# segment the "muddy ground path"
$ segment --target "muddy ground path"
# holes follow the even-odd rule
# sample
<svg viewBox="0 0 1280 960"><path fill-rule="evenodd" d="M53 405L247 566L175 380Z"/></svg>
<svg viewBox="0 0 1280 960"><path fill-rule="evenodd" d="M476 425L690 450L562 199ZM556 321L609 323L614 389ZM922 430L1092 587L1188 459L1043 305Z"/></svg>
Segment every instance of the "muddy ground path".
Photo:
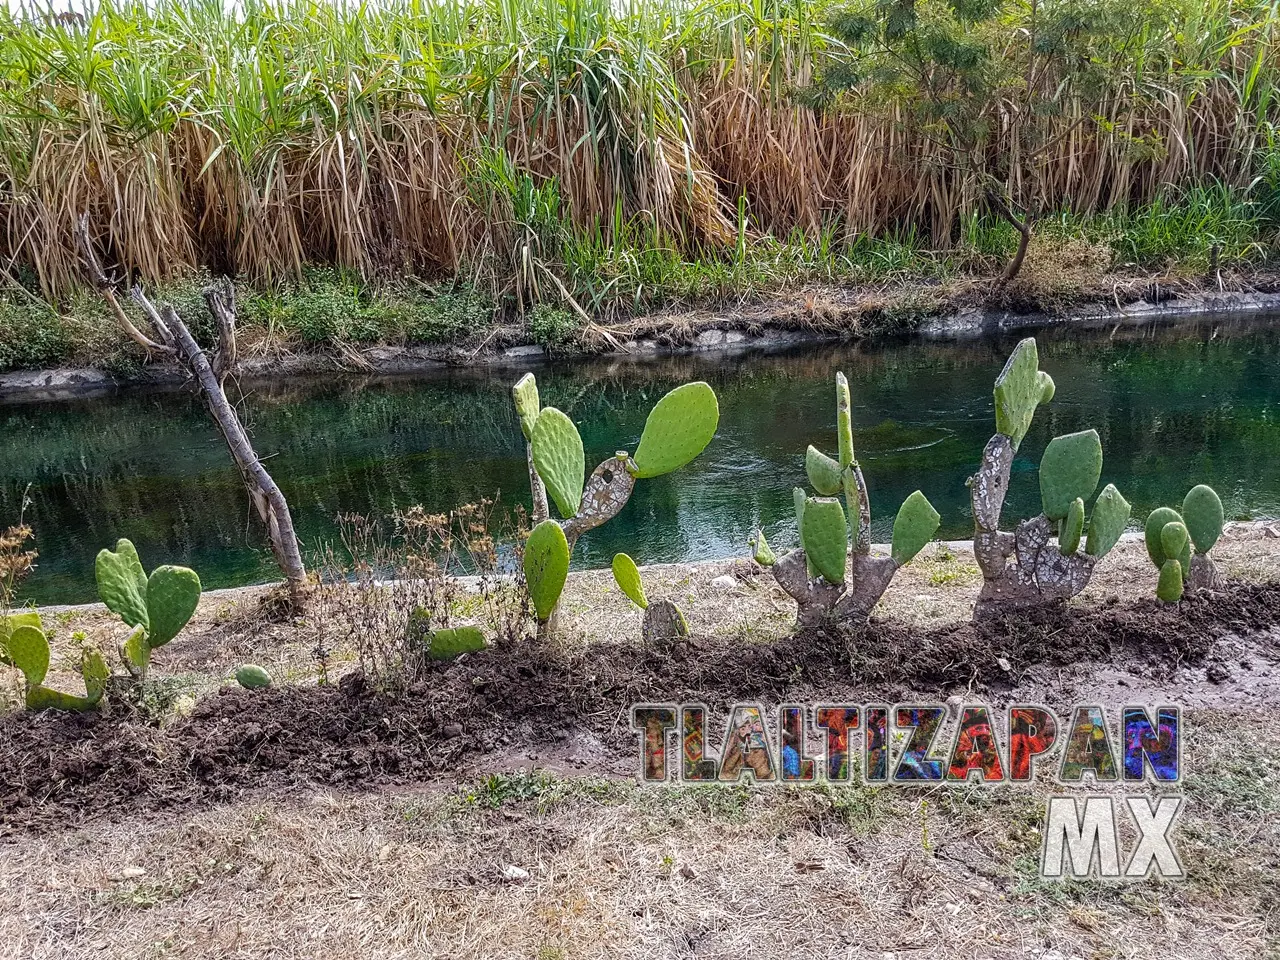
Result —
<svg viewBox="0 0 1280 960"><path fill-rule="evenodd" d="M633 642L599 641L574 651L546 651L530 642L499 646L438 667L412 688L395 695L373 689L357 671L331 686L284 685L254 692L228 686L200 701L189 715L158 726L135 714L11 714L0 720L0 839L78 827L91 820L127 817L139 808L197 807L321 786L364 791L406 784L450 783L463 776L530 765L595 775L632 776L637 763L637 735L629 726L629 708L636 702L704 702L715 711L735 702L942 702L954 696L1001 706L1014 702L1178 703L1188 708L1280 704L1280 584L1240 583L1166 607L1148 598L1065 606L976 625L964 621L928 628L877 618L850 645L818 634L798 632L772 642L745 645L735 637L695 635L670 651L647 650Z"/></svg>

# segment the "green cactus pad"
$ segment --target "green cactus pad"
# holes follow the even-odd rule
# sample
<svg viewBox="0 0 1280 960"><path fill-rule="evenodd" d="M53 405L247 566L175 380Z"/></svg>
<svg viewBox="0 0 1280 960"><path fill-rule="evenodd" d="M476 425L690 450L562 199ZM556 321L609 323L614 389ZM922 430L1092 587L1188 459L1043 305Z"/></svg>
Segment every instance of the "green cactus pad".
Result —
<svg viewBox="0 0 1280 960"><path fill-rule="evenodd" d="M719 420L718 402L713 389L707 383L699 381L682 385L666 394L650 412L633 458L639 478L652 478L675 470L694 460L706 447L714 436Z"/></svg>
<svg viewBox="0 0 1280 960"><path fill-rule="evenodd" d="M9 657L7 651L8 640L13 630L20 626L29 626L42 630L42 624L38 611L32 610L27 610L7 616L0 616L0 663L12 665L12 661Z"/></svg>
<svg viewBox="0 0 1280 960"><path fill-rule="evenodd" d="M144 628L138 627L133 632L123 643L121 651L126 667L133 676L138 677L144 676L149 667L151 651Z"/></svg>
<svg viewBox="0 0 1280 960"><path fill-rule="evenodd" d="M100 702L106 690L107 684L110 678L110 669L100 650L92 646L88 646L83 650L81 665L81 673L84 680L89 701L94 704Z"/></svg>
<svg viewBox="0 0 1280 960"><path fill-rule="evenodd" d="M524 572L529 593L539 620L546 621L553 612L562 592L567 576L570 560L570 551L563 529L552 520L545 520L535 527L526 543L524 555Z"/></svg>
<svg viewBox="0 0 1280 960"><path fill-rule="evenodd" d="M146 600L149 628L147 635L148 645L153 648L161 646L173 639L188 622L195 611L201 595L201 583L195 571L185 567L165 565L154 569L147 582Z"/></svg>
<svg viewBox="0 0 1280 960"><path fill-rule="evenodd" d="M1044 515L1051 520L1060 520L1065 518L1073 500L1091 497L1100 479L1103 457L1100 439L1096 431L1092 429L1057 437L1049 442L1041 461L1039 475Z"/></svg>
<svg viewBox="0 0 1280 960"><path fill-rule="evenodd" d="M1161 541L1161 536L1164 526L1172 522L1183 522L1182 515L1172 508L1160 507L1155 510L1148 516L1144 529L1145 542L1148 554L1150 558L1157 568L1162 568L1167 559L1172 559L1165 555Z"/></svg>
<svg viewBox="0 0 1280 960"><path fill-rule="evenodd" d="M840 501L834 498L808 498L805 504L802 520L802 537L807 558L811 560L816 571L830 583L839 584L844 582L848 545L848 536L844 511Z"/></svg>
<svg viewBox="0 0 1280 960"><path fill-rule="evenodd" d="M892 559L901 566L913 559L925 545L931 541L940 524L940 515L921 491L917 490L904 500L895 518L892 534Z"/></svg>
<svg viewBox="0 0 1280 960"><path fill-rule="evenodd" d="M850 392L847 379L842 372L837 372L836 377L838 447L839 464L842 469L851 466L855 460L852 433Z"/></svg>
<svg viewBox="0 0 1280 960"><path fill-rule="evenodd" d="M1089 556L1100 558L1106 555L1118 541L1128 522L1132 507L1113 484L1109 484L1104 489L1095 502L1090 519L1085 551Z"/></svg>
<svg viewBox="0 0 1280 960"><path fill-rule="evenodd" d="M580 506L585 480L585 456L580 434L570 418L553 406L542 410L533 429L532 444L534 465L562 516L566 518L574 517Z"/></svg>
<svg viewBox="0 0 1280 960"><path fill-rule="evenodd" d="M1026 338L1017 345L995 382L994 393L996 429L998 433L1009 436L1016 450L1030 426L1037 406L1048 396L1052 396L1052 379L1042 380L1039 375L1037 346L1034 338Z"/></svg>
<svg viewBox="0 0 1280 960"><path fill-rule="evenodd" d="M1224 527L1224 508L1218 495L1211 487L1202 484L1194 487L1189 491L1184 499L1182 512L1183 518L1196 552L1202 554L1208 553L1218 541Z"/></svg>
<svg viewBox="0 0 1280 960"><path fill-rule="evenodd" d="M516 382L512 389L514 402L520 422L522 432L527 440L532 440L534 428L540 413L540 399L536 379L532 373L527 373Z"/></svg>
<svg viewBox="0 0 1280 960"><path fill-rule="evenodd" d="M802 550L804 547L804 523L803 521L806 502L808 498L806 493L802 487L793 487L793 502L799 536Z"/></svg>
<svg viewBox="0 0 1280 960"><path fill-rule="evenodd" d="M81 712L92 708L98 701L90 697L81 697L54 690L41 686L31 687L27 692L25 700L28 710L39 711L50 709Z"/></svg>
<svg viewBox="0 0 1280 960"><path fill-rule="evenodd" d="M115 552L105 548L98 553L95 564L95 571L99 596L105 605L124 620L127 626L149 628L147 601L147 578L134 545L128 540L123 538L118 541Z"/></svg>
<svg viewBox="0 0 1280 960"><path fill-rule="evenodd" d="M481 629L474 625L464 625L456 627L437 630L432 633L428 653L429 658L436 660L452 660L463 654L477 652L486 648L486 640Z"/></svg>
<svg viewBox="0 0 1280 960"><path fill-rule="evenodd" d="M246 689L257 689L269 687L273 684L273 679L269 672L260 666L253 664L245 664L236 671L235 677L240 686Z"/></svg>
<svg viewBox="0 0 1280 960"><path fill-rule="evenodd" d="M30 625L24 624L13 629L8 642L9 655L13 663L24 675L28 687L35 687L41 684L47 675L50 661L50 648L43 631Z"/></svg>
<svg viewBox="0 0 1280 960"><path fill-rule="evenodd" d="M645 593L638 568L633 559L625 553L618 553L612 559L612 569L615 580L622 592L637 606L643 610L647 608L649 603Z"/></svg>
<svg viewBox="0 0 1280 960"><path fill-rule="evenodd" d="M1157 598L1163 602L1168 603L1176 602L1182 598L1184 579L1182 566L1177 560L1169 559L1161 566L1157 588Z"/></svg>
<svg viewBox="0 0 1280 960"><path fill-rule="evenodd" d="M1179 521L1171 521L1161 529L1160 538L1162 553L1167 558L1179 558L1187 548L1190 539L1188 530L1184 523Z"/></svg>
<svg viewBox="0 0 1280 960"><path fill-rule="evenodd" d="M773 566L777 561L776 555L766 540L763 530L761 529L756 531L749 543L753 550L753 556L756 562L763 566Z"/></svg>
<svg viewBox="0 0 1280 960"><path fill-rule="evenodd" d="M1039 404L1047 404L1051 402L1056 392L1056 385L1051 376L1046 371L1039 371L1037 375L1037 379L1041 389Z"/></svg>
<svg viewBox="0 0 1280 960"><path fill-rule="evenodd" d="M838 462L811 445L807 447L805 466L809 481L817 493L823 496L834 496L842 490L842 468Z"/></svg>
<svg viewBox="0 0 1280 960"><path fill-rule="evenodd" d="M1059 550L1065 556L1074 555L1078 550L1084 527L1085 512L1082 498L1076 498L1070 505L1066 516L1061 522L1059 533Z"/></svg>

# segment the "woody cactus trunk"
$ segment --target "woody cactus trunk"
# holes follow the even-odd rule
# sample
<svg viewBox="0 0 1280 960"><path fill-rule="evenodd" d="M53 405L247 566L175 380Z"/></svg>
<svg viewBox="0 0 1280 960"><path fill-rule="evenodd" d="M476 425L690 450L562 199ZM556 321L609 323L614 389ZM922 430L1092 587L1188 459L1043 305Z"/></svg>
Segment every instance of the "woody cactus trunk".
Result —
<svg viewBox="0 0 1280 960"><path fill-rule="evenodd" d="M1101 477L1103 455L1100 438L1093 429L1054 438L1045 449L1039 473L1043 513L1019 523L1012 534L998 530L1015 455L1032 422L1037 407L1052 400L1056 388L1050 375L1038 369L1038 352L1034 337L1020 341L997 379L994 392L997 431L984 448L980 469L969 481L975 525L974 552L985 581L974 610L974 618L1076 596L1089 582L1096 563L1114 547L1129 520L1130 505L1112 484L1096 498L1082 552L1080 548L1085 529L1085 501L1091 497Z"/></svg>
<svg viewBox="0 0 1280 960"><path fill-rule="evenodd" d="M798 623L807 626L843 626L863 624L900 567L909 561L934 537L941 517L919 489L903 501L894 523L891 556L874 556L871 549L871 510L864 477L854 455L849 384L843 373L836 373L836 398L838 459L833 459L811 445L806 451L806 474L819 497L810 497L798 486L793 492L801 547L777 559L760 530L753 539L755 560L772 568L775 579L798 604Z"/></svg>
<svg viewBox="0 0 1280 960"><path fill-rule="evenodd" d="M579 536L617 516L628 501L638 480L656 477L686 465L703 451L717 430L719 414L717 396L706 382L687 383L669 392L651 409L634 456L623 449L597 466L584 483L585 455L581 436L571 418L554 407L541 408L535 377L529 372L513 386L513 397L527 446L535 526L525 546L524 573L539 624L539 636L550 636L556 631L559 601L568 573L572 552ZM555 505L563 520L550 518L548 500Z"/></svg>

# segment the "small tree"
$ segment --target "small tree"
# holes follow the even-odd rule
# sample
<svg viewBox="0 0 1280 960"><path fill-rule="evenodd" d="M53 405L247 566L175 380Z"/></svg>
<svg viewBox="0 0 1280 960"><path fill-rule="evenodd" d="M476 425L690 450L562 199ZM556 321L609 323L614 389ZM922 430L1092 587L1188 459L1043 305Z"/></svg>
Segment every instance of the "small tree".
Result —
<svg viewBox="0 0 1280 960"><path fill-rule="evenodd" d="M1123 33L1125 10L1116 0L1030 0L1029 5L1001 0L860 0L834 17L830 30L843 45L833 53L817 89L820 98L830 102L856 94L863 110L882 108L914 127L938 148L937 158L945 168L932 185L938 209L963 209L979 199L1020 234L1018 244L1000 279L1003 284L1017 276L1027 255L1036 217L1048 198L1031 195L1032 171L1059 141L1093 118L1074 109L1080 98L1103 79L1092 48L1115 31ZM930 158L904 157L907 163L927 163Z"/></svg>

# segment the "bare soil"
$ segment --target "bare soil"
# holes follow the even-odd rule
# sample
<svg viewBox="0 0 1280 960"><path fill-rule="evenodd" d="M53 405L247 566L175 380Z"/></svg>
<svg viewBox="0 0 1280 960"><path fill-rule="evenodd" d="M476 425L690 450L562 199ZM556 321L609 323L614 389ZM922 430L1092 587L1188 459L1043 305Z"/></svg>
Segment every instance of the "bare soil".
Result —
<svg viewBox="0 0 1280 960"><path fill-rule="evenodd" d="M1165 606L1148 597L1121 594L1155 575L1136 542L1123 543L1098 576L1089 598L1005 620L974 624L963 618L977 582L969 559L945 546L910 566L864 634L850 641L787 629L789 611L771 577L747 561L666 569L656 579L689 610L693 636L670 651L645 650L635 639L638 615L618 610L599 573L578 575L566 600L579 639L553 649L525 640L442 664L405 694L379 693L356 670L323 687L294 663L295 682L256 692L225 684L220 674L230 670L261 601L249 592L239 613L225 596L208 602L187 638L158 652L155 669L177 677L195 675L209 692L162 723L125 709L80 715L13 712L0 720L0 829L4 836L65 827L137 809L226 802L285 788L403 784L495 767L516 757L620 773L630 771L637 748L627 713L634 702L776 703L834 699L852 703L944 700L953 694L999 704L1015 699L1063 703L1106 685L1119 701L1181 700L1203 678L1244 692L1238 700L1255 702L1280 685L1280 572L1274 540L1266 527L1234 531L1221 545L1223 570L1240 574L1220 592ZM69 628L111 624L99 610L83 608L50 616ZM289 636L305 633L303 617L270 628L287 649ZM601 622L632 635L600 636ZM278 676L291 671L287 661L273 664Z"/></svg>

